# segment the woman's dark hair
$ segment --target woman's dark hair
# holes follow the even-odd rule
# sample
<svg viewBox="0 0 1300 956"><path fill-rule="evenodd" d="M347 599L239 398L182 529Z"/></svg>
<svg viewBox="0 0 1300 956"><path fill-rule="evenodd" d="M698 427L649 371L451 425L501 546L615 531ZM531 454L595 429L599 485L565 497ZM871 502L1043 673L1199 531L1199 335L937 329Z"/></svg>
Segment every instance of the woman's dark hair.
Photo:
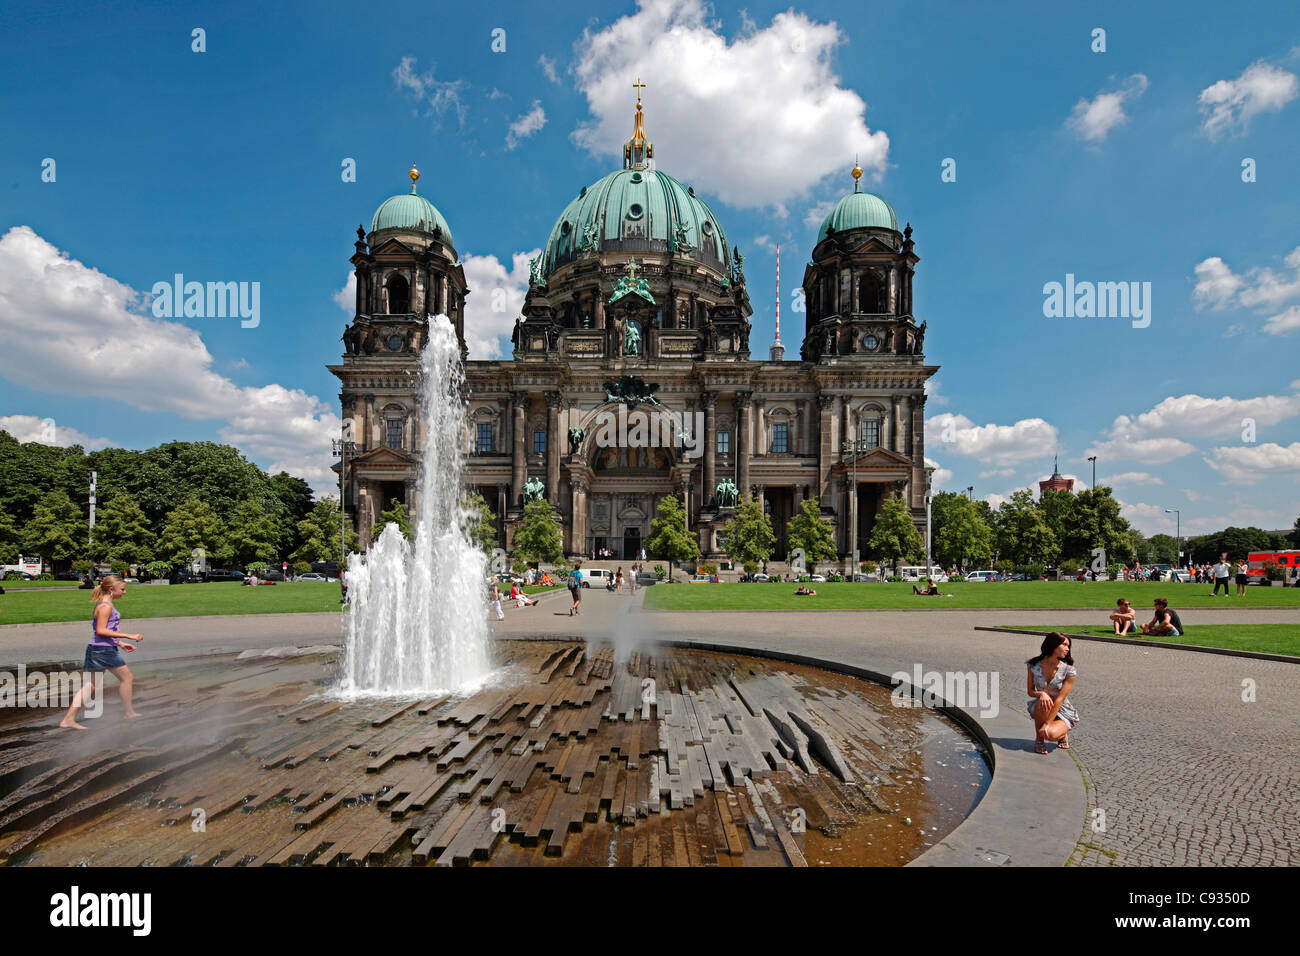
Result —
<svg viewBox="0 0 1300 956"><path fill-rule="evenodd" d="M1040 654L1030 659L1026 663L1031 666L1038 663L1054 651L1061 644L1070 640L1061 632L1051 632L1044 639L1040 648ZM1074 663L1071 652L1062 659L1067 664L1073 665Z"/></svg>

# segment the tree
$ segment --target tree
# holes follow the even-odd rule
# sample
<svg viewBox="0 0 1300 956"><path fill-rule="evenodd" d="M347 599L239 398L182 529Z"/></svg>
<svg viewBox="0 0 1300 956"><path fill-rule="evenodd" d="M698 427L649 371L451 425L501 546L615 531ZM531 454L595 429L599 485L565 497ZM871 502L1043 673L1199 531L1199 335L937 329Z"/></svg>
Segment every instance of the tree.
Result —
<svg viewBox="0 0 1300 956"><path fill-rule="evenodd" d="M70 560L85 547L87 530L80 510L64 491L56 490L46 494L36 506L32 517L23 530L22 546L25 553L39 556L46 561Z"/></svg>
<svg viewBox="0 0 1300 956"><path fill-rule="evenodd" d="M892 563L896 574L898 559L905 557L915 561L923 560L925 544L912 519L910 511L902 498L892 496L885 499L868 542L868 548L871 553Z"/></svg>
<svg viewBox="0 0 1300 956"><path fill-rule="evenodd" d="M1298 516L1289 537L1291 548L1300 549L1300 516Z"/></svg>
<svg viewBox="0 0 1300 956"><path fill-rule="evenodd" d="M17 563L19 556L19 544L21 536L17 526L7 513L0 509L0 564L6 564Z"/></svg>
<svg viewBox="0 0 1300 956"><path fill-rule="evenodd" d="M660 499L657 508L657 516L652 520L650 533L644 543L647 553L670 561L670 568L681 562L693 560L700 556L700 550L695 536L691 534L686 526L686 517L683 504L677 497L669 495Z"/></svg>
<svg viewBox="0 0 1300 956"><path fill-rule="evenodd" d="M224 536L227 546L235 561L244 566L252 562L268 562L278 557L280 544L283 538L283 533L278 521L268 513L263 503L255 500L248 500L235 507L226 523Z"/></svg>
<svg viewBox="0 0 1300 956"><path fill-rule="evenodd" d="M555 518L555 510L545 499L530 501L525 507L523 518L514 535L514 551L528 561L554 563L563 559L563 545L559 526Z"/></svg>
<svg viewBox="0 0 1300 956"><path fill-rule="evenodd" d="M747 494L736 510L735 516L722 530L725 536L725 551L734 563L761 562L769 559L775 547L776 539L770 520L756 500Z"/></svg>
<svg viewBox="0 0 1300 956"><path fill-rule="evenodd" d="M91 549L92 555L98 559L123 560L135 563L145 563L153 561L156 536L149 527L144 512L128 493L119 491L106 501L99 513Z"/></svg>
<svg viewBox="0 0 1300 956"><path fill-rule="evenodd" d="M944 522L932 538L934 557L941 564L959 564L965 569L967 562L979 566L987 564L993 556L992 530L985 522L975 502L958 494L952 501L946 503Z"/></svg>
<svg viewBox="0 0 1300 956"><path fill-rule="evenodd" d="M301 545L290 557L293 562L335 562L341 567L345 560L340 541L340 532L342 519L338 499L332 496L328 496L316 502L308 516L298 523L298 533ZM346 537L346 546L349 552L357 549L357 533L349 528Z"/></svg>
<svg viewBox="0 0 1300 956"><path fill-rule="evenodd" d="M482 494L475 492L467 496L464 504L466 515L466 531L471 541L481 550L490 557L494 549L500 546L497 525L497 517Z"/></svg>
<svg viewBox="0 0 1300 956"><path fill-rule="evenodd" d="M377 519L376 526L382 531L390 523L395 524L408 541L412 539L412 529L410 519L405 502L398 500L393 500L388 508L381 511Z"/></svg>
<svg viewBox="0 0 1300 956"><path fill-rule="evenodd" d="M1001 504L994 531L997 548L1002 558L1017 564L1052 564L1059 558L1060 550L1058 539L1051 529L1029 490L1022 489L1012 493L1009 499Z"/></svg>
<svg viewBox="0 0 1300 956"><path fill-rule="evenodd" d="M1074 505L1064 517L1064 536L1061 540L1062 554L1088 565L1093 558L1094 549L1103 548L1108 559L1129 560L1132 555L1129 522L1120 516L1120 505L1113 497L1111 488L1102 486L1088 489L1074 497ZM1065 494L1056 491L1054 495Z"/></svg>
<svg viewBox="0 0 1300 956"><path fill-rule="evenodd" d="M1040 514L1061 550L1061 555L1069 557L1078 557L1065 545L1069 529L1077 523L1075 513L1077 498L1072 491L1061 489L1047 489L1041 493L1037 506Z"/></svg>
<svg viewBox="0 0 1300 956"><path fill-rule="evenodd" d="M1177 565L1178 541L1174 536L1163 534L1156 534L1147 539L1140 544L1134 542L1135 546L1140 547L1141 560L1147 560L1146 556L1149 552L1154 554L1154 561L1149 563L1165 563L1173 565Z"/></svg>
<svg viewBox="0 0 1300 956"><path fill-rule="evenodd" d="M211 507L207 503L196 498L192 498L168 514L164 528L157 545L157 553L163 558L179 564L190 564L194 550L201 550L205 555L216 556L222 548L221 523Z"/></svg>
<svg viewBox="0 0 1300 956"><path fill-rule="evenodd" d="M838 553L834 541L832 528L829 522L822 518L818 498L806 498L800 504L798 513L788 522L787 529L788 542L791 549L801 548L807 561L814 563L821 560L830 560L836 558Z"/></svg>
<svg viewBox="0 0 1300 956"><path fill-rule="evenodd" d="M282 533L279 554L290 554L299 547L300 543L297 533L298 524L309 515L314 504L314 496L307 482L282 471L268 479L271 494L275 496L283 508L283 512L279 517Z"/></svg>

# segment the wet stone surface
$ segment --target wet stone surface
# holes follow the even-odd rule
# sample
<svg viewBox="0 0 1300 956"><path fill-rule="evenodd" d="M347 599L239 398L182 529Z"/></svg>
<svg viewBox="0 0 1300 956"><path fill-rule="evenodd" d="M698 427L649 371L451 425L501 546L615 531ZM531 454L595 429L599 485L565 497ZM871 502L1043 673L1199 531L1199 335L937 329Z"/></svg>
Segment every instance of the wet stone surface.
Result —
<svg viewBox="0 0 1300 956"><path fill-rule="evenodd" d="M942 839L970 813L990 781L984 757L962 730L933 711L892 707L888 689L852 678L780 662L678 650L614 660L613 648L554 642L505 642L494 648L499 667L490 682L470 696L348 702L327 695L336 660L330 650L281 658L179 660L137 676L138 720L125 720L113 690L87 732L58 730L56 711L0 710L0 861L10 865L170 866L317 865L902 865Z"/></svg>

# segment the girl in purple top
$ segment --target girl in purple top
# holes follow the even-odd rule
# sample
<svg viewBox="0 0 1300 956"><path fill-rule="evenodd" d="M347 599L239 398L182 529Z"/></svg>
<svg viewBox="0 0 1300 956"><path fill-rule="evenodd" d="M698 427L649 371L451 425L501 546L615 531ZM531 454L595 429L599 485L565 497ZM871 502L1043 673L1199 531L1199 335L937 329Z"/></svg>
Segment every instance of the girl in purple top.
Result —
<svg viewBox="0 0 1300 956"><path fill-rule="evenodd" d="M95 604L92 623L92 642L87 646L83 669L93 675L96 690L102 689L102 672L107 669L119 680L121 697L127 718L139 717L132 704L133 677L122 656L120 651L133 652L136 648L131 644L120 644L122 640L138 643L143 640L141 634L119 632L120 615L113 602L125 593L126 585L120 576L111 574L103 577L91 594ZM91 682L85 682L77 692L59 727L86 730L76 719L91 689Z"/></svg>

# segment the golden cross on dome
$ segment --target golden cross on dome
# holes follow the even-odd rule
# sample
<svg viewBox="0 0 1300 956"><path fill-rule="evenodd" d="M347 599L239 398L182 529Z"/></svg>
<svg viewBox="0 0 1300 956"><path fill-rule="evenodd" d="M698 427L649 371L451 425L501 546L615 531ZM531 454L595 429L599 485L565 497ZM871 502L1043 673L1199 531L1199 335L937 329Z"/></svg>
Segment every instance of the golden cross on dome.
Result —
<svg viewBox="0 0 1300 956"><path fill-rule="evenodd" d="M641 101L641 90L645 88L646 84L641 81L639 77L633 85L637 89L638 105Z"/></svg>

